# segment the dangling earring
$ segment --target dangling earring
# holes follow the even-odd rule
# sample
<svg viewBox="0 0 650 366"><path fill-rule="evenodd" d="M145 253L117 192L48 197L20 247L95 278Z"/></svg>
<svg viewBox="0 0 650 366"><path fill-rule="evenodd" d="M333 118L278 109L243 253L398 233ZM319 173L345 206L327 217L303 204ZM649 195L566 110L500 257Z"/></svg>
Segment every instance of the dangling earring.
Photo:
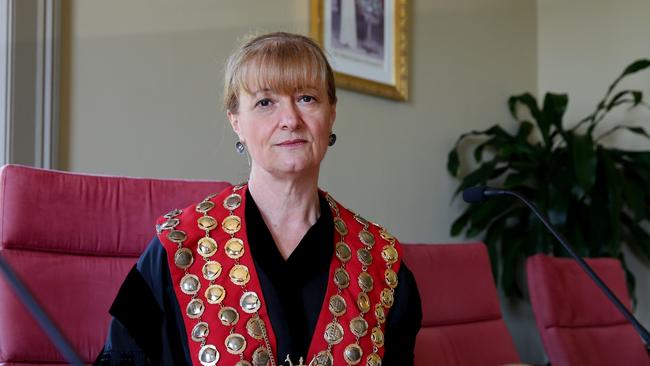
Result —
<svg viewBox="0 0 650 366"><path fill-rule="evenodd" d="M332 133L329 136L328 146L333 146L335 143L337 138L336 134Z"/></svg>
<svg viewBox="0 0 650 366"><path fill-rule="evenodd" d="M239 154L243 155L245 152L246 148L244 144L240 141L237 141L235 145L236 150Z"/></svg>

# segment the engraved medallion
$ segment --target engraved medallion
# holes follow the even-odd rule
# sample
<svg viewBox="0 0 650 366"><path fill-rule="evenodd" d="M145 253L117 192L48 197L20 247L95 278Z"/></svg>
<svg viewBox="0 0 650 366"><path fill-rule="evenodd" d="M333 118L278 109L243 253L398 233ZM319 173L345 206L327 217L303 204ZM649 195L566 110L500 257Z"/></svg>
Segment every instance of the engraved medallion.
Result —
<svg viewBox="0 0 650 366"><path fill-rule="evenodd" d="M240 206L242 199L240 195L235 193L233 193L224 199L223 204L224 208L228 210L232 211L236 209Z"/></svg>
<svg viewBox="0 0 650 366"><path fill-rule="evenodd" d="M179 209L175 209L165 214L163 217L167 219L173 218L179 216L183 211Z"/></svg>
<svg viewBox="0 0 650 366"><path fill-rule="evenodd" d="M361 360L363 353L361 347L357 344L354 343L347 346L344 351L344 358L350 365L354 365L358 364Z"/></svg>
<svg viewBox="0 0 650 366"><path fill-rule="evenodd" d="M217 227L217 220L210 216L203 216L197 219L197 221L198 227L202 230L212 230Z"/></svg>
<svg viewBox="0 0 650 366"><path fill-rule="evenodd" d="M345 223L341 218L337 217L335 217L334 220L334 224L335 228L340 235L343 236L347 235L348 231L347 227Z"/></svg>
<svg viewBox="0 0 650 366"><path fill-rule="evenodd" d="M204 341L209 334L209 327L207 323L205 322L199 322L194 326L192 330L191 335L192 340L196 342L200 342Z"/></svg>
<svg viewBox="0 0 650 366"><path fill-rule="evenodd" d="M250 279L250 275L249 271L247 267L243 265L236 265L232 267L229 273L229 277L234 284L240 286L246 285Z"/></svg>
<svg viewBox="0 0 650 366"><path fill-rule="evenodd" d="M386 283L390 288L394 289L396 288L398 284L398 280L397 275L391 268L385 270L384 277Z"/></svg>
<svg viewBox="0 0 650 366"><path fill-rule="evenodd" d="M381 357L376 353L370 353L372 354L368 355L366 362L366 366L381 366L382 362Z"/></svg>
<svg viewBox="0 0 650 366"><path fill-rule="evenodd" d="M173 242L177 244L179 244L183 242L187 237L186 233L184 231L178 230L172 230L167 236L168 239Z"/></svg>
<svg viewBox="0 0 650 366"><path fill-rule="evenodd" d="M217 249L217 243L213 238L209 237L203 237L198 240L197 251L202 257L206 258L210 257L216 253Z"/></svg>
<svg viewBox="0 0 650 366"><path fill-rule="evenodd" d="M198 355L200 363L205 366L212 366L216 365L219 360L220 356L219 352L214 345L209 344L203 346L199 351L199 355Z"/></svg>
<svg viewBox="0 0 650 366"><path fill-rule="evenodd" d="M359 232L359 238L363 244L369 247L373 247L375 243L374 235L367 230L364 229Z"/></svg>
<svg viewBox="0 0 650 366"><path fill-rule="evenodd" d="M222 307L218 313L218 317L221 322L224 326L232 326L236 325L239 319L239 315L235 308L229 307Z"/></svg>
<svg viewBox="0 0 650 366"><path fill-rule="evenodd" d="M186 308L186 313L189 318L195 319L200 317L203 313L205 308L203 303L202 300L198 299L192 299L188 304Z"/></svg>
<svg viewBox="0 0 650 366"><path fill-rule="evenodd" d="M383 347L384 343L384 336L382 330L377 326L373 328L371 332L371 340L374 345L378 348L379 348Z"/></svg>
<svg viewBox="0 0 650 366"><path fill-rule="evenodd" d="M233 333L226 337L225 342L224 342L227 350L229 353L237 355L243 353L246 347L246 341L243 335L237 333Z"/></svg>
<svg viewBox="0 0 650 366"><path fill-rule="evenodd" d="M222 302L226 295L226 291L223 286L214 284L216 285L214 285L209 286L206 290L204 294L208 303L213 304L218 304Z"/></svg>
<svg viewBox="0 0 650 366"><path fill-rule="evenodd" d="M338 211L338 208L336 203L334 199L328 194L327 193L326 197L325 197L328 202L328 203L333 210Z"/></svg>
<svg viewBox="0 0 650 366"><path fill-rule="evenodd" d="M193 295L199 292L200 286L199 278L195 275L190 274L186 274L180 281L180 287L182 292L189 295Z"/></svg>
<svg viewBox="0 0 650 366"><path fill-rule="evenodd" d="M337 294L331 296L329 303L329 309L331 313L335 316L339 316L343 315L346 311L347 306L346 303L345 299L341 296Z"/></svg>
<svg viewBox="0 0 650 366"><path fill-rule="evenodd" d="M381 297L381 302L384 307L388 308L392 307L392 306L394 302L394 296L393 291L387 288L384 288L381 292L380 299Z"/></svg>
<svg viewBox="0 0 650 366"><path fill-rule="evenodd" d="M398 253L394 246L392 245L387 245L383 247L381 255L385 262L389 264L394 264L398 259Z"/></svg>
<svg viewBox="0 0 650 366"><path fill-rule="evenodd" d="M357 251L357 258L362 265L365 266L369 266L371 265L373 260L371 252L367 249L366 248L362 248Z"/></svg>
<svg viewBox="0 0 650 366"><path fill-rule="evenodd" d="M380 232L380 235L383 239L392 243L397 239L384 228L381 228L379 234Z"/></svg>
<svg viewBox="0 0 650 366"><path fill-rule="evenodd" d="M332 354L328 351L324 350L326 351L320 351L312 360L309 364L309 366L333 366L333 358Z"/></svg>
<svg viewBox="0 0 650 366"><path fill-rule="evenodd" d="M159 226L159 229L162 230L171 230L175 228L180 222L180 220L176 218L170 218Z"/></svg>
<svg viewBox="0 0 650 366"><path fill-rule="evenodd" d="M239 231L241 227L241 221L239 217L237 216L232 215L227 217L222 221L222 227L225 232L231 235L232 235Z"/></svg>
<svg viewBox="0 0 650 366"><path fill-rule="evenodd" d="M174 258L174 262L176 266L182 269L185 269L191 266L193 262L193 255L191 250L187 248L179 248L175 253Z"/></svg>
<svg viewBox="0 0 650 366"><path fill-rule="evenodd" d="M234 365L237 366L252 366L252 364L248 361L245 360L241 360L239 361Z"/></svg>
<svg viewBox="0 0 650 366"><path fill-rule="evenodd" d="M346 270L342 268L337 268L335 271L333 280L336 285L339 289L344 289L348 287L349 285L350 279L348 274Z"/></svg>
<svg viewBox="0 0 650 366"><path fill-rule="evenodd" d="M368 323L367 322L364 318L359 316L352 319L349 326L351 331L354 335L358 337L362 337L367 334L368 327Z"/></svg>
<svg viewBox="0 0 650 366"><path fill-rule="evenodd" d="M328 344L333 345L338 344L342 341L344 333L343 328L340 323L336 322L330 322L326 327L324 334L324 338Z"/></svg>
<svg viewBox="0 0 650 366"><path fill-rule="evenodd" d="M260 346L254 351L252 361L254 366L267 366L270 360L270 357L268 352L264 346Z"/></svg>
<svg viewBox="0 0 650 366"><path fill-rule="evenodd" d="M374 283L372 276L366 272L363 272L359 275L358 280L358 284L361 290L365 292L369 292L372 291Z"/></svg>
<svg viewBox="0 0 650 366"><path fill-rule="evenodd" d="M365 227L369 226L369 221L364 218L361 216L357 214L354 215L355 220Z"/></svg>
<svg viewBox="0 0 650 366"><path fill-rule="evenodd" d="M263 339L263 334L262 329L263 325L260 318L256 316L253 316L247 321L246 326L247 331L250 336L255 339L259 340Z"/></svg>
<svg viewBox="0 0 650 366"><path fill-rule="evenodd" d="M237 238L230 238L224 246L225 251L227 256L232 259L239 259L244 253L244 245L242 240Z"/></svg>
<svg viewBox="0 0 650 366"><path fill-rule="evenodd" d="M380 304L376 304L375 309L375 316L379 324L383 324L384 323L386 319L385 316L385 312L384 307Z"/></svg>
<svg viewBox="0 0 650 366"><path fill-rule="evenodd" d="M240 299L240 305L243 311L247 313L252 314L256 312L260 309L261 305L258 295L255 292L249 291L243 294Z"/></svg>
<svg viewBox="0 0 650 366"><path fill-rule="evenodd" d="M343 262L346 262L350 260L351 256L351 250L349 246L344 242L340 241L336 245L335 251L337 258Z"/></svg>
<svg viewBox="0 0 650 366"><path fill-rule="evenodd" d="M219 262L215 261L208 261L203 265L202 272L203 276L206 280L211 281L212 281L219 277L222 271L222 266Z"/></svg>
<svg viewBox="0 0 650 366"><path fill-rule="evenodd" d="M195 210L200 213L205 214L206 214L215 207L215 204L211 201L208 200L210 199L206 199L195 206Z"/></svg>
<svg viewBox="0 0 650 366"><path fill-rule="evenodd" d="M364 292L360 292L358 295L357 300L357 306L361 313L367 313L370 309L370 300L368 295Z"/></svg>

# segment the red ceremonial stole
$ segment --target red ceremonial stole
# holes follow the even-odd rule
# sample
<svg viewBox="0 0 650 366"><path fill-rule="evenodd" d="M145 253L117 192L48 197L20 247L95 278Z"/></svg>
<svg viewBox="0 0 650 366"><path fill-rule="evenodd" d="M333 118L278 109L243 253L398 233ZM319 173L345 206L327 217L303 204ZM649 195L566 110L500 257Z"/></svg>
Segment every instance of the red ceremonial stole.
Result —
<svg viewBox="0 0 650 366"><path fill-rule="evenodd" d="M174 289L183 317L192 363L196 365L285 365L285 355L277 355L276 341L248 243L245 218L246 185L230 187L218 194L210 196L196 205L180 210L174 210L159 219L157 226L158 236L166 251ZM324 192L320 192L329 202L335 225L334 240L335 254L332 258L325 297L307 355L290 355L294 366L302 359L308 365L379 365L384 352L383 346L385 321L392 304L400 263L400 246L394 237L378 225L369 222L340 205Z"/></svg>

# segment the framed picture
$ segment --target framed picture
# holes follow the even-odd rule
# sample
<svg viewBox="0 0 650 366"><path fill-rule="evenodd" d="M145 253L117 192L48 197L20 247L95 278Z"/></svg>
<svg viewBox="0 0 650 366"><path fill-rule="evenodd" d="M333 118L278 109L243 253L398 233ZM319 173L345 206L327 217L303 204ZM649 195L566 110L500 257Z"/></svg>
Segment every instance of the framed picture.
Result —
<svg viewBox="0 0 650 366"><path fill-rule="evenodd" d="M408 67L407 0L311 0L311 35L324 49L335 72L336 86L403 101L408 99Z"/></svg>

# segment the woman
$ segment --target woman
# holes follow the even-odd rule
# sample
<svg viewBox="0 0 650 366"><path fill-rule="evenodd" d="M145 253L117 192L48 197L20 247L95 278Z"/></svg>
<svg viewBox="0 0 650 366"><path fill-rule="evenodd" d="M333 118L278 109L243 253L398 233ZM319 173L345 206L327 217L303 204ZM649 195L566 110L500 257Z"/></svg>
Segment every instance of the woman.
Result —
<svg viewBox="0 0 650 366"><path fill-rule="evenodd" d="M285 33L271 33L254 38L241 45L229 58L226 70L224 99L229 121L238 138L237 150L249 155L251 169L248 183L229 188L183 210L175 210L158 219L158 234L126 279L111 309L113 319L105 347L97 363L228 365L412 365L415 337L421 321L420 300L412 274L399 260L400 245L386 230L351 212L317 187L320 165L327 150L337 140L332 131L336 115L336 92L332 70L319 47L307 37Z"/></svg>

